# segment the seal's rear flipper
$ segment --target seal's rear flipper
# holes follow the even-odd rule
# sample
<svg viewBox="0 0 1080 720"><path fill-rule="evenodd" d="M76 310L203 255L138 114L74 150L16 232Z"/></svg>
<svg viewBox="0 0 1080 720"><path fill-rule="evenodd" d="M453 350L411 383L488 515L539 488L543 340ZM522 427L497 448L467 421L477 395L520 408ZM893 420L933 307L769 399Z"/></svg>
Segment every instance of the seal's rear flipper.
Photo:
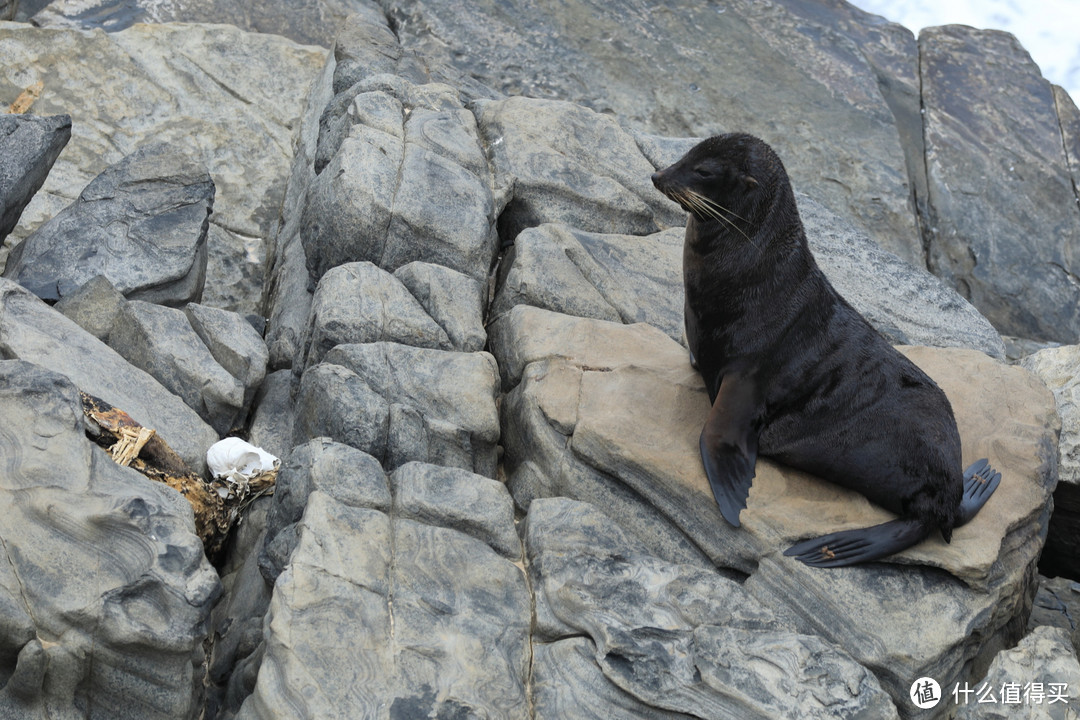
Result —
<svg viewBox="0 0 1080 720"><path fill-rule="evenodd" d="M871 527L838 532L800 542L784 551L785 556L792 556L810 566L827 568L846 566L876 560L903 550L923 540L930 534L931 526L917 519L898 519Z"/></svg>
<svg viewBox="0 0 1080 720"><path fill-rule="evenodd" d="M699 443L704 467L714 496L725 519L735 527L740 527L739 513L746 506L746 502L755 472L756 452L749 448L744 452L735 445L720 441L710 436L710 429L707 424L701 434Z"/></svg>
<svg viewBox="0 0 1080 720"><path fill-rule="evenodd" d="M988 460L984 458L973 463L964 471L964 484L960 510L955 526L958 527L970 521L984 505L1000 483L1001 473L996 471L989 465Z"/></svg>

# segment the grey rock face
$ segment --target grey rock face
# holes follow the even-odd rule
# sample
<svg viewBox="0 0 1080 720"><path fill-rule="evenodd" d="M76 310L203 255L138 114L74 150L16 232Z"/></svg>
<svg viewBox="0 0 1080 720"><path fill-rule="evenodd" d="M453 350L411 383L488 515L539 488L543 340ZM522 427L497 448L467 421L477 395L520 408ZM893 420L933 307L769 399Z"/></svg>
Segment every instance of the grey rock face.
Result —
<svg viewBox="0 0 1080 720"><path fill-rule="evenodd" d="M1073 100L1063 88L1053 85L1053 94L1057 113L1060 123L1066 158L1075 193L1080 185L1080 111ZM1078 205L1080 205L1080 194L1076 199Z"/></svg>
<svg viewBox="0 0 1080 720"><path fill-rule="evenodd" d="M392 717L418 717L433 711L448 716L524 717L528 714L525 687L529 653L530 602L524 574L512 561L472 535L399 516L396 507L387 507L392 485L373 459L359 465L325 466L325 486L312 486L295 531L295 545L277 582L268 617L266 651L254 693L242 706L238 718L316 717L323 718L388 714ZM457 496L475 479L484 483L487 491L503 492L502 505L509 501L502 486L472 475L432 469L438 477L424 479L425 466L407 466L394 475L408 478L406 494L428 495L436 487ZM513 537L512 521L461 507L459 520L466 526L490 528L498 537ZM341 457L333 446L308 445L300 465L310 467L325 450ZM298 486L290 494L294 500L303 495Z"/></svg>
<svg viewBox="0 0 1080 720"><path fill-rule="evenodd" d="M71 119L69 115L44 116L0 114L0 242L15 228L23 210L44 182L54 162L70 138L71 130ZM15 6L12 2L6 8L0 5L0 19L11 19L4 14L7 10L13 17Z"/></svg>
<svg viewBox="0 0 1080 720"><path fill-rule="evenodd" d="M110 336L110 345L131 363L153 376L165 387L181 399L221 435L237 425L244 408L245 387L218 364L189 323L183 311L140 301L131 301L125 305Z"/></svg>
<svg viewBox="0 0 1080 720"><path fill-rule="evenodd" d="M484 284L495 255L496 234L493 225L503 200L492 192L492 183L473 119L455 89L439 82L452 79L457 88L468 88L470 98L492 94L468 78L402 49L380 10L369 5L343 23L330 60L310 92L284 206L305 211L285 213L269 253L270 272L266 298L269 322L266 336L273 368L289 367L301 353L313 287L310 282L337 264L365 259L391 272L416 261L441 265ZM418 297L433 316L445 311L430 307ZM453 207L453 218L444 214Z"/></svg>
<svg viewBox="0 0 1080 720"><path fill-rule="evenodd" d="M897 718L895 707L874 676L842 651L816 637L800 635L782 624L734 581L696 567L674 565L653 556L602 511L588 504L556 497L531 503L526 536L530 575L536 595L537 637L556 647L585 635L592 643L592 654L604 677L598 684L612 694L626 693L643 707L685 713L693 717L806 718L852 717ZM574 707L555 698L544 717L574 716ZM778 663L778 652L787 659Z"/></svg>
<svg viewBox="0 0 1080 720"><path fill-rule="evenodd" d="M265 238L250 236L228 230L216 224L212 215L207 241L208 251L206 279L203 291L202 304L229 310L244 315L262 315L261 297L265 262Z"/></svg>
<svg viewBox="0 0 1080 720"><path fill-rule="evenodd" d="M552 643L536 642L533 646L532 677L532 699L536 718L552 718L569 717L593 720L615 717L636 720L691 720L691 715L666 711L640 702L607 679L595 661L595 646L588 637L569 637Z"/></svg>
<svg viewBox="0 0 1080 720"><path fill-rule="evenodd" d="M28 361L67 376L78 388L128 412L136 421L155 430L197 472L205 467L205 452L218 438L218 434L190 408L147 373L127 362L122 356L23 288L8 280L0 279L0 343L4 356Z"/></svg>
<svg viewBox="0 0 1080 720"><path fill-rule="evenodd" d="M977 703L978 694L960 695L961 704L955 717L959 720L1004 720L1020 717L1042 720L1068 718L1076 714L1071 706L1075 701L1077 688L1080 684L1080 663L1072 646L1067 632L1059 628L1040 627L1035 629L1014 648L1000 652L990 667L984 682L994 691L995 702ZM1041 682L1045 696L1037 703L1024 697L1024 684ZM1000 695L1001 689L1008 684L1021 686L1015 698ZM1034 670L1037 674L1038 680L1028 680ZM969 686L965 689L977 690L978 686Z"/></svg>
<svg viewBox="0 0 1080 720"><path fill-rule="evenodd" d="M260 386L253 403L253 408L249 425L249 439L251 443L280 458L286 458L293 446L293 432L294 410L293 396L294 376L291 370L280 370L267 374Z"/></svg>
<svg viewBox="0 0 1080 720"><path fill-rule="evenodd" d="M112 328L127 301L105 276L99 275L86 282L80 287L57 302L54 307L94 336L107 343Z"/></svg>
<svg viewBox="0 0 1080 720"><path fill-rule="evenodd" d="M273 497L261 497L247 508L230 544L224 566L220 568L224 597L215 608L212 617L214 640L206 668L207 687L206 714L223 719L232 717L252 690L261 657L263 622L272 594L272 585L266 582L258 565L258 557L265 538L266 517Z"/></svg>
<svg viewBox="0 0 1080 720"><path fill-rule="evenodd" d="M397 278L369 262L346 263L330 269L319 282L312 301L306 362L296 362L297 367L309 366L320 362L329 350L340 344L388 341L421 347L449 349L451 344L446 332L436 323Z"/></svg>
<svg viewBox="0 0 1080 720"><path fill-rule="evenodd" d="M835 212L857 220L877 244L920 266L923 252L910 201L907 160L897 129L897 115L903 115L910 136L919 137L916 58L911 33L897 25L878 22L868 43L864 27L845 34L844 25L857 25L844 9L805 3L764 4L743 0L723 5L691 4L672 12L638 0L617 5L591 0L555 4L496 0L382 2L392 16L403 45L469 74L502 93L570 101L618 118L639 130L667 135L705 136L735 130L752 132L776 147L797 183ZM546 201L527 209L561 204L566 189L596 171L575 164L572 139L561 164L570 174L546 188ZM599 227L559 218L587 231L647 233L656 230L631 202L620 209L623 220L646 223L646 229L631 230L621 224ZM559 154L542 149L527 153L545 161L521 175L541 180ZM590 186L605 209L621 195L611 183ZM541 103L511 98L510 105L539 107ZM623 157L622 167L632 168L629 157ZM592 213L595 222L607 213Z"/></svg>
<svg viewBox="0 0 1080 720"><path fill-rule="evenodd" d="M45 299L54 301L72 292L97 275L104 275L125 297L175 305L201 298L207 259L206 240L215 187L206 170L162 144L143 148L101 174L83 190L77 201L41 227L11 252L4 274Z"/></svg>
<svg viewBox="0 0 1080 720"><path fill-rule="evenodd" d="M1051 520L1040 568L1044 574L1080 577L1080 487L1080 363L1080 346L1070 345L1042 350L1022 359L1022 366L1035 373L1054 394L1058 413L1061 419L1061 430L1058 446L1059 452L1057 469L1059 481L1054 493L1054 513Z"/></svg>
<svg viewBox="0 0 1080 720"><path fill-rule="evenodd" d="M186 0L182 3L163 4L146 0L119 2L115 0L54 0L32 16L32 22L43 27L88 29L104 27L109 33L124 29L135 23L210 23L232 25L251 32L281 35L302 44L329 47L333 42L335 32L350 14L366 7L366 0L306 0L284 3L223 0Z"/></svg>
<svg viewBox="0 0 1080 720"><path fill-rule="evenodd" d="M643 235L683 223L681 210L655 190L648 179L654 169L641 154L634 139L610 117L571 103L517 97L478 103L478 119L502 185L513 185L512 198L498 219L504 244L512 241L522 229L550 222L567 224L585 231Z"/></svg>
<svg viewBox="0 0 1080 720"><path fill-rule="evenodd" d="M1062 144L1062 132L1051 86L1012 35L996 31L979 31L961 25L927 29L919 36L926 129L931 227L928 261L932 271L952 284L1005 334L1071 343L1080 335L1080 286L1076 283L1080 222L1072 180Z"/></svg>
<svg viewBox="0 0 1080 720"><path fill-rule="evenodd" d="M564 225L542 225L521 232L503 260L498 289L491 311L492 318L497 318L518 304L526 304L570 315L627 323L648 322L679 342L683 336L682 246L684 231L676 228L644 236L587 233Z"/></svg>
<svg viewBox="0 0 1080 720"><path fill-rule="evenodd" d="M486 277L495 253L495 209L487 163L477 137L476 121L448 85L413 85L399 78L372 77L346 90L326 109L339 111L344 117L323 117L323 125L341 130L321 133L314 167L318 173L308 193L302 237L312 278L317 280L330 268L350 261L367 260L391 271L417 259L443 265L480 280Z"/></svg>
<svg viewBox="0 0 1080 720"><path fill-rule="evenodd" d="M378 458L385 458L390 408L385 399L377 393L355 372L342 366L328 363L321 363L305 370L297 392L293 444L300 444L310 439L324 436L361 450Z"/></svg>
<svg viewBox="0 0 1080 720"><path fill-rule="evenodd" d="M270 370L289 368L304 349L314 286L310 281L301 233L304 224L303 211L306 194L315 177L313 166L318 140L318 120L326 105L333 98L332 82L335 63L328 59L308 90L294 148L295 154L287 181L281 216L267 242L265 280L262 296L262 304L268 321L264 336L270 356Z"/></svg>
<svg viewBox="0 0 1080 720"><path fill-rule="evenodd" d="M412 262L397 269L393 275L402 283L445 332L454 350L465 352L477 352L483 349L486 342L486 332L484 326L484 313L486 305L486 286L473 278L443 266L420 262Z"/></svg>
<svg viewBox="0 0 1080 720"><path fill-rule="evenodd" d="M201 707L202 678L194 671L200 663L210 610L220 593L220 584L194 532L191 507L175 492L115 463L84 436L81 402L75 386L65 377L24 361L0 361L0 414L6 419L2 440L6 468L0 488L7 509L0 539L5 558L1 572L0 646L8 668L0 695L0 715L7 717L173 718L194 717Z"/></svg>
<svg viewBox="0 0 1080 720"><path fill-rule="evenodd" d="M1039 626L1050 626L1064 629L1071 637L1073 649L1076 650L1080 636L1080 583L1067 577L1048 578L1040 574L1038 578L1038 588L1033 604L1031 615L1026 628L1029 633Z"/></svg>
<svg viewBox="0 0 1080 720"><path fill-rule="evenodd" d="M820 267L840 294L880 332L894 344L920 345L938 347L965 347L979 350L994 358L1005 359L1004 341L994 327L978 310L940 279L919 268L913 268L896 256L875 246L862 232L809 197L797 195L800 212L811 248Z"/></svg>
<svg viewBox="0 0 1080 720"><path fill-rule="evenodd" d="M214 360L240 383L244 389L243 408L249 408L255 393L265 376L268 354L265 344L256 329L237 313L217 308L192 303L185 306L184 310L191 327L209 350Z"/></svg>
<svg viewBox="0 0 1080 720"><path fill-rule="evenodd" d="M369 454L350 446L336 442L324 437L315 439L295 447L281 466L267 519L264 545L259 554L259 567L268 582L273 583L287 565L297 539L296 526L301 520L310 495L316 491L326 494L347 505L388 511L392 503L389 487L385 483L384 474L377 460Z"/></svg>
<svg viewBox="0 0 1080 720"><path fill-rule="evenodd" d="M67 113L77 118L71 139L42 188L24 212L12 238L22 239L71 203L97 175L146 144L161 142L184 150L211 175L217 188L212 223L240 238L266 240L280 212L288 170L293 157L293 134L311 79L325 63L325 49L300 46L280 36L249 33L222 25L142 25L117 32L35 28L27 24L13 24L0 29L8 61L0 73L14 87L24 87L39 79L47 89L32 107L36 115ZM222 254L228 252L238 268L246 265L244 243L221 245L213 236L207 277L219 278L228 274L215 263L233 266ZM261 291L261 271L254 287L231 286L227 308L251 313ZM214 289L203 297L216 303L225 298ZM118 11L130 10L130 2L113 6Z"/></svg>
<svg viewBox="0 0 1080 720"><path fill-rule="evenodd" d="M385 401L388 413L385 456L380 454L389 470L415 460L464 469L491 477L495 474L500 425L496 405L499 389L498 367L489 353L461 353L417 348L391 343L339 345L327 354L324 363L353 371L363 384Z"/></svg>
<svg viewBox="0 0 1080 720"><path fill-rule="evenodd" d="M441 467L419 462L409 462L396 469L390 477L393 494L393 509L398 516L455 530L480 540L511 560L520 559L522 551L520 541L514 529L514 511L513 502L503 483L457 468Z"/></svg>

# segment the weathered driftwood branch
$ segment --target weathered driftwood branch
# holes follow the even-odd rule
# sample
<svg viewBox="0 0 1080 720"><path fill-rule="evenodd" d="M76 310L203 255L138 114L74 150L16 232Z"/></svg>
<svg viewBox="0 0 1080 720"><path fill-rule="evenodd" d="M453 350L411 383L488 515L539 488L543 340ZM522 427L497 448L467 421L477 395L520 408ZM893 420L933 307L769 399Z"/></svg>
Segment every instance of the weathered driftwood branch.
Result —
<svg viewBox="0 0 1080 720"><path fill-rule="evenodd" d="M212 558L222 547L230 529L239 519L244 509L259 496L272 493L276 477L276 469L239 482L229 478L208 481L190 469L174 450L152 429L142 426L125 412L94 396L81 392L84 414L87 420L87 434L119 464L133 468L152 480L166 484L186 498L193 508L196 532L202 541L207 555Z"/></svg>

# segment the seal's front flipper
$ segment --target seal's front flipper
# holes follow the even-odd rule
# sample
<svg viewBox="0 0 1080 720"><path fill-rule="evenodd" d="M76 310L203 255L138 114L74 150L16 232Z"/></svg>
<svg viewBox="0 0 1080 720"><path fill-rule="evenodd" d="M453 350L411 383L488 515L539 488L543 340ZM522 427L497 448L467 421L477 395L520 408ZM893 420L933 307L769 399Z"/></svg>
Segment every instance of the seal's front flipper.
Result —
<svg viewBox="0 0 1080 720"><path fill-rule="evenodd" d="M755 472L758 427L761 410L754 385L750 379L737 373L728 373L723 377L708 419L701 433L699 445L704 467L714 496L725 519L735 527L740 526L739 514L745 505Z"/></svg>
<svg viewBox="0 0 1080 720"><path fill-rule="evenodd" d="M709 426L707 423L701 434L699 443L703 462L710 486L724 518L735 527L740 527L739 515L742 509L746 507L746 500L755 474L756 452L756 441L751 447L744 447L718 439L715 435L711 435Z"/></svg>
<svg viewBox="0 0 1080 720"><path fill-rule="evenodd" d="M1001 479L1001 473L996 471L989 465L988 460L984 458L973 463L964 471L964 484L960 510L955 526L958 527L970 521L978 512L997 488Z"/></svg>
<svg viewBox="0 0 1080 720"><path fill-rule="evenodd" d="M870 527L833 533L797 543L784 552L784 556L792 556L810 566L828 568L846 566L876 560L901 551L923 540L930 534L931 526L917 519L898 519Z"/></svg>

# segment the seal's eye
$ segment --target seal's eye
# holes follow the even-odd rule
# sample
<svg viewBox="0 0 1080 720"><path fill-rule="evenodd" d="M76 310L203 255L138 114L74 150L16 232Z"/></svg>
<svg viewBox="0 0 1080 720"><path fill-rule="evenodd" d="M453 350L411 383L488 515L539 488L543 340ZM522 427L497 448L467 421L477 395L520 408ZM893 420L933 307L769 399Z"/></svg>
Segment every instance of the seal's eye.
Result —
<svg viewBox="0 0 1080 720"><path fill-rule="evenodd" d="M697 178L705 180L712 179L714 176L713 172L707 168L703 167L696 167L693 172L693 173Z"/></svg>

